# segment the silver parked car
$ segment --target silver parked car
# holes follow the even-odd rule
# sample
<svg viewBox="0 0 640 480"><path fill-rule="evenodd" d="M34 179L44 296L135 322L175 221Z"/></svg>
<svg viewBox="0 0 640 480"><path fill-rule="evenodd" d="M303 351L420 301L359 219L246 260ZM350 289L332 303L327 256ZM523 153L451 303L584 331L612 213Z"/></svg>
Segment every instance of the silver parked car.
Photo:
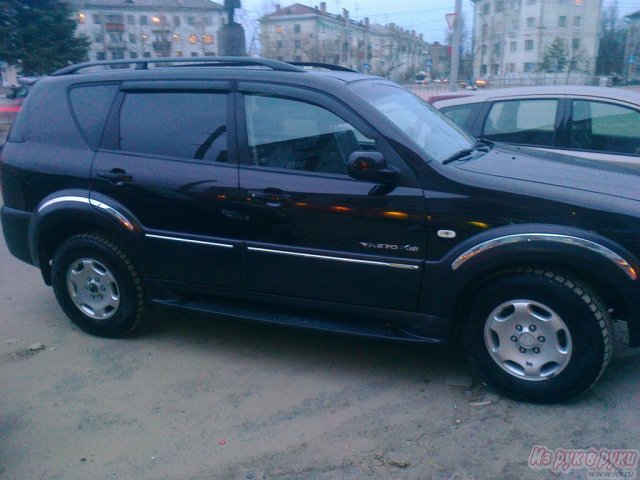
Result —
<svg viewBox="0 0 640 480"><path fill-rule="evenodd" d="M640 92L618 88L571 86L532 87L510 88L472 93L468 92L453 95L433 96L428 101L461 127L475 136L491 140L547 150L591 159L640 164Z"/></svg>

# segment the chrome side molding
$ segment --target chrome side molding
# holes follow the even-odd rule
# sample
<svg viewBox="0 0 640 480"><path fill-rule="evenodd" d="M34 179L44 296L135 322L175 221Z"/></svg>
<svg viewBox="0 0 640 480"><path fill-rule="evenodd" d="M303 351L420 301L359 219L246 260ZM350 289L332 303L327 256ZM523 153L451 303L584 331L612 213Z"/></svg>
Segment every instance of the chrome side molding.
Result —
<svg viewBox="0 0 640 480"><path fill-rule="evenodd" d="M300 257L309 258L332 261L351 263L370 265L379 266L402 269L417 270L420 268L419 266L400 263L395 263L379 261L373 261L340 257L304 253L255 247L248 247L248 251L253 251L267 253Z"/></svg>

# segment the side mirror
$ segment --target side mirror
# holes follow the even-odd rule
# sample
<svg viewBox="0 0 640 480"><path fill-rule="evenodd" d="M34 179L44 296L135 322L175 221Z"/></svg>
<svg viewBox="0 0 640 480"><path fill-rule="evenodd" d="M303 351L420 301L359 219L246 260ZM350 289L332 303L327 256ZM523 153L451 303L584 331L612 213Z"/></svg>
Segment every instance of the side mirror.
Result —
<svg viewBox="0 0 640 480"><path fill-rule="evenodd" d="M384 157L381 153L368 151L357 151L350 154L347 162L349 175L354 179L383 183L392 183L396 178L399 172L396 168L388 166Z"/></svg>

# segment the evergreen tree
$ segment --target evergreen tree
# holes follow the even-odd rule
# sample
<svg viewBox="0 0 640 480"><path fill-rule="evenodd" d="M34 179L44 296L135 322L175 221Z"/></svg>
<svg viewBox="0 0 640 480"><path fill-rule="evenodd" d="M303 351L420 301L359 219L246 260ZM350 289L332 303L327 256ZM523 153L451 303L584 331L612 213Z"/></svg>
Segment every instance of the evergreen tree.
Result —
<svg viewBox="0 0 640 480"><path fill-rule="evenodd" d="M71 7L59 0L1 0L0 5L0 59L18 67L23 75L39 75L48 74L66 65L86 59L90 41L84 37L79 38L74 36L76 25Z"/></svg>
<svg viewBox="0 0 640 480"><path fill-rule="evenodd" d="M539 66L540 71L545 72L556 73L564 71L569 62L568 54L564 42L561 38L556 37L550 45L544 50L541 62Z"/></svg>

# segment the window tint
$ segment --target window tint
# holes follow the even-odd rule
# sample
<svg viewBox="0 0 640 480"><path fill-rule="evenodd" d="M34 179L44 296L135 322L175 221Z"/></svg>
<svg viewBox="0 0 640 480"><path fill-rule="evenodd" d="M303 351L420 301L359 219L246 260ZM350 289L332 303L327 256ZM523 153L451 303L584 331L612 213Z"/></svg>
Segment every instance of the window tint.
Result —
<svg viewBox="0 0 640 480"><path fill-rule="evenodd" d="M640 112L623 106L600 102L579 100L573 102L573 111L570 132L570 147L576 149L619 153L631 155L640 155Z"/></svg>
<svg viewBox="0 0 640 480"><path fill-rule="evenodd" d="M78 124L80 129L91 146L96 147L99 145L106 119L118 86L111 83L111 85L91 85L75 87L70 92L70 102Z"/></svg>
<svg viewBox="0 0 640 480"><path fill-rule="evenodd" d="M218 162L227 160L227 143L226 132L227 98L225 93L195 93L161 92L159 93L136 93L128 94L123 103L120 114L120 149L128 151L157 155Z"/></svg>
<svg viewBox="0 0 640 480"><path fill-rule="evenodd" d="M468 129L468 124L471 119L471 115L474 110L475 104L467 104L469 105L464 105L448 107L442 108L441 111L449 118L459 126L464 129Z"/></svg>
<svg viewBox="0 0 640 480"><path fill-rule="evenodd" d="M554 127L558 102L555 100L537 99L535 100L522 100L495 102L492 107L485 122L483 136L492 140L529 145L554 146Z"/></svg>
<svg viewBox="0 0 640 480"><path fill-rule="evenodd" d="M346 174L348 156L355 151L374 149L374 140L368 138L339 117L321 107L304 102L275 97L255 95L247 95L245 99L246 119L249 146L254 165L337 174Z"/></svg>

